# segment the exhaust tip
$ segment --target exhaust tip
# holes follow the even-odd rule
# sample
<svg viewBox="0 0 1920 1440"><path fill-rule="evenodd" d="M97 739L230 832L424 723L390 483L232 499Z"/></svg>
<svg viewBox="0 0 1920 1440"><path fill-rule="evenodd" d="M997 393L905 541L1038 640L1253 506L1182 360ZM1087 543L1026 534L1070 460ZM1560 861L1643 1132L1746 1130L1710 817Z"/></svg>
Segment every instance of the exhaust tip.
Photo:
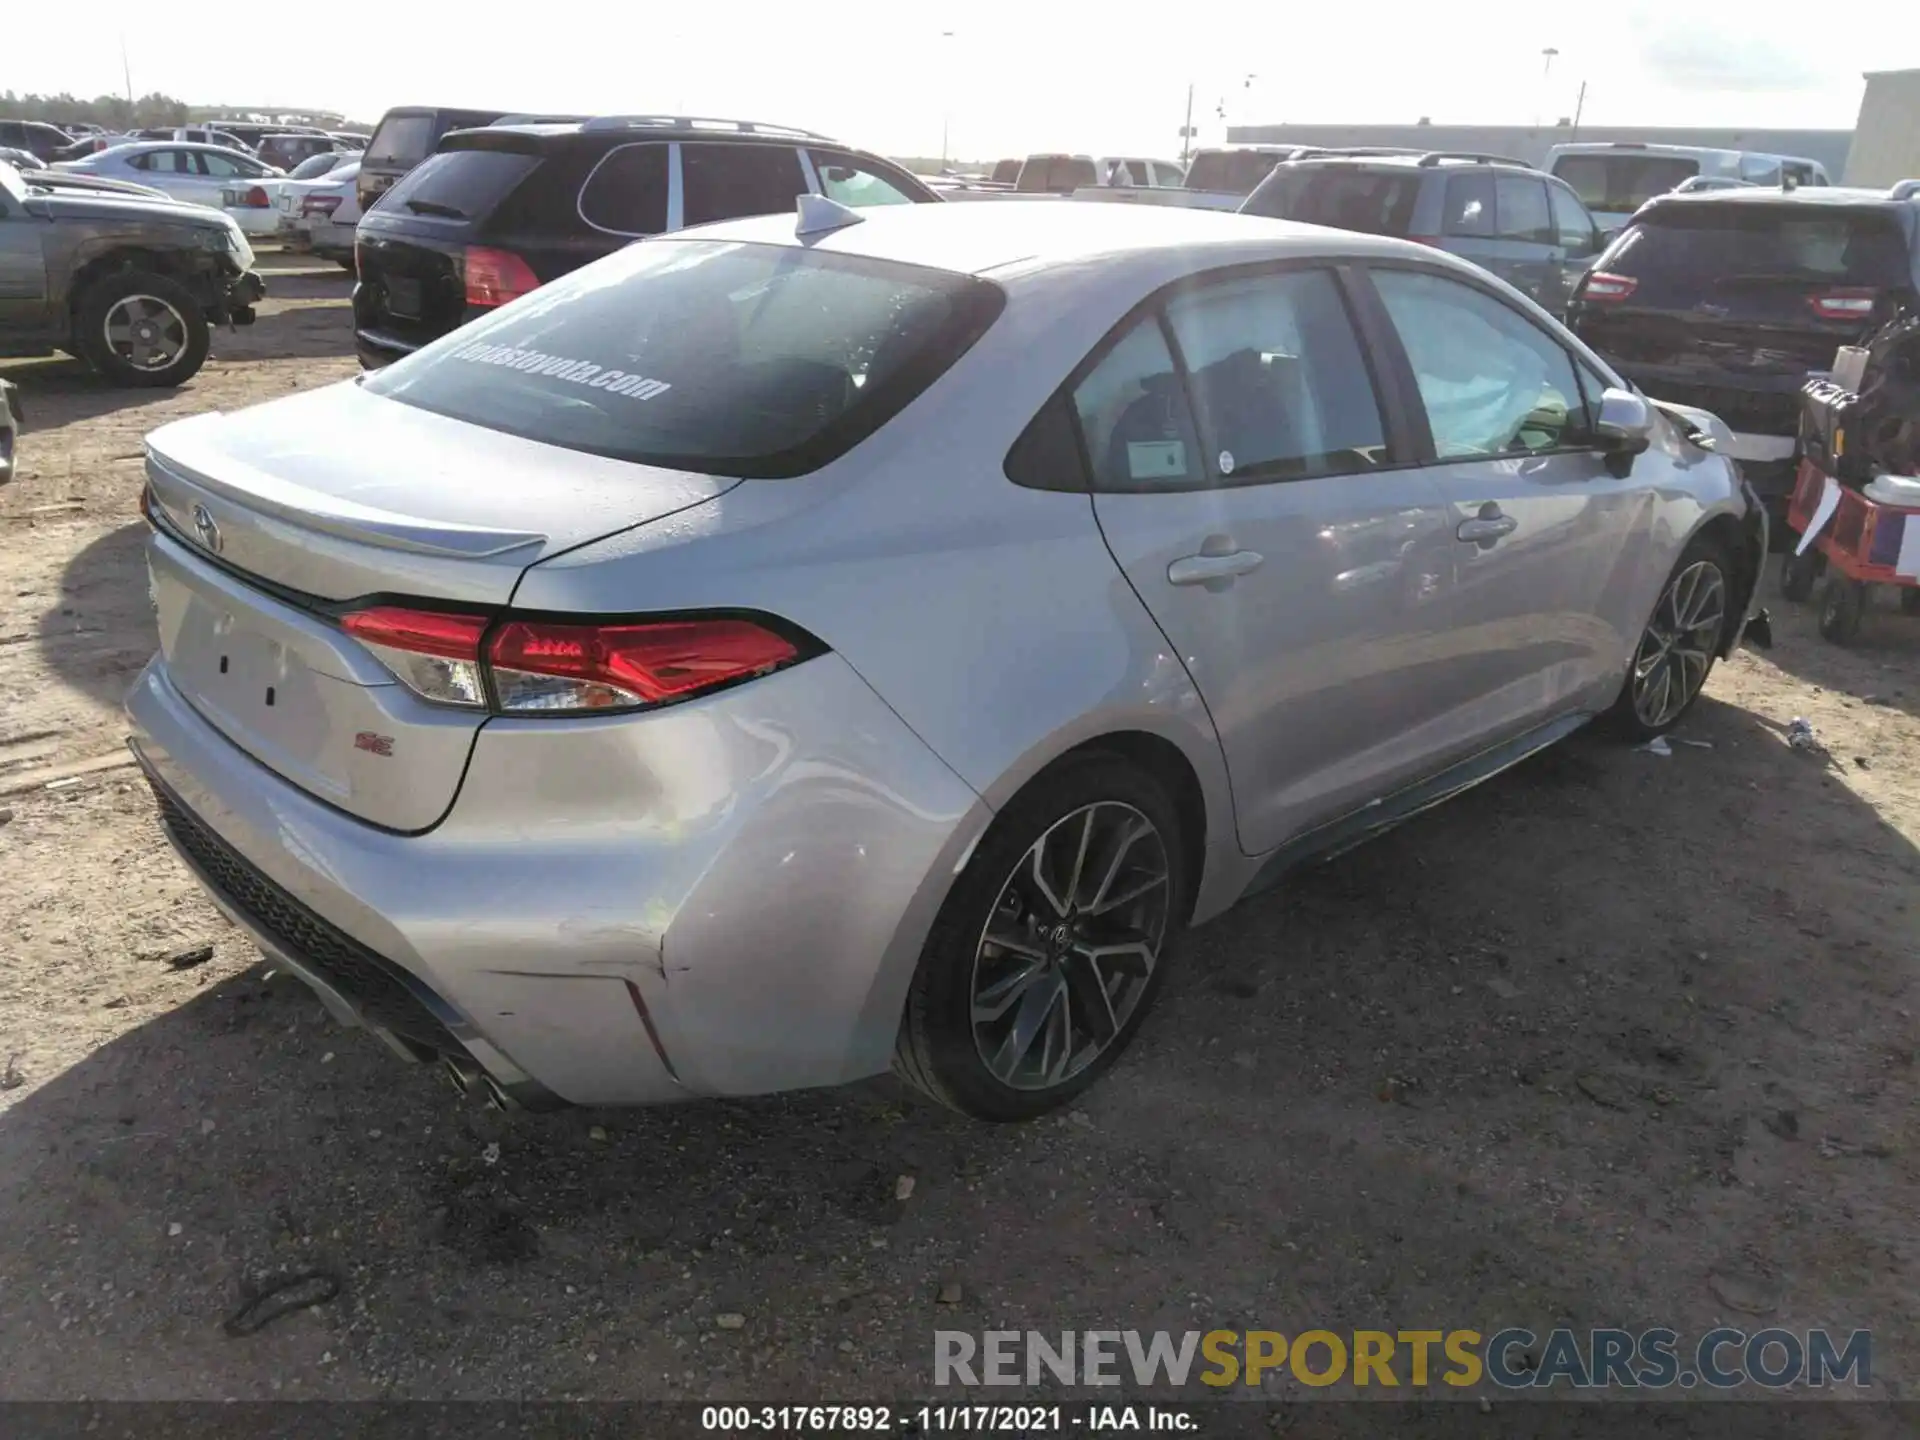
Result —
<svg viewBox="0 0 1920 1440"><path fill-rule="evenodd" d="M457 1093L464 1097L473 1097L484 1078L478 1067L471 1062L447 1055L443 1060L443 1072Z"/></svg>

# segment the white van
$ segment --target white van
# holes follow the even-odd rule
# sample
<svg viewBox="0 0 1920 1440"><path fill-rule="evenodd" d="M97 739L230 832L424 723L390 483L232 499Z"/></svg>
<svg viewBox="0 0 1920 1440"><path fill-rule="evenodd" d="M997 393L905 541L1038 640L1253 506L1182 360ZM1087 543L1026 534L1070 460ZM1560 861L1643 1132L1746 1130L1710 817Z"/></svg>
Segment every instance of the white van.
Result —
<svg viewBox="0 0 1920 1440"><path fill-rule="evenodd" d="M1812 159L1751 151L1630 142L1581 142L1554 146L1548 153L1544 169L1567 183L1605 229L1621 227L1644 202L1698 176L1756 185L1828 186L1831 182L1823 166Z"/></svg>

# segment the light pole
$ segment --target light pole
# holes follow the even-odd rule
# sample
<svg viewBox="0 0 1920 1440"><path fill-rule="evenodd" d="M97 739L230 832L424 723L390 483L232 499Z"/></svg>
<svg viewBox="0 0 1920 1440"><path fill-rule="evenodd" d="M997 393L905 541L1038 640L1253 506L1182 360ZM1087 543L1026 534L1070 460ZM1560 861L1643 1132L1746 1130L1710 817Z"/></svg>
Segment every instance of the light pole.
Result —
<svg viewBox="0 0 1920 1440"><path fill-rule="evenodd" d="M1553 60L1560 53L1556 47L1549 46L1540 51L1544 58L1542 97L1547 98L1550 92L1550 77ZM1533 128L1537 131L1541 123L1540 109L1536 107Z"/></svg>
<svg viewBox="0 0 1920 1440"><path fill-rule="evenodd" d="M952 84L951 46L942 45L942 65L943 109L941 155L940 170L943 175L947 171L949 163L949 139ZM941 39L946 42L955 39L955 31L941 31Z"/></svg>

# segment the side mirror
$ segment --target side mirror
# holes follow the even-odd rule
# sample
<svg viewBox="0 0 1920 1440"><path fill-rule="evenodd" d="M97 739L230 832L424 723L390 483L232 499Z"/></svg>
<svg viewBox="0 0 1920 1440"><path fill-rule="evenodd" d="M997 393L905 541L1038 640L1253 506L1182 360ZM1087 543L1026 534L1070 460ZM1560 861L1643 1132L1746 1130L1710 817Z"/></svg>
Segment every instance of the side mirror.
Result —
<svg viewBox="0 0 1920 1440"><path fill-rule="evenodd" d="M1634 458L1649 448L1656 416L1650 404L1639 394L1619 388L1608 388L1602 394L1595 425L1599 446L1606 455L1609 472L1623 479L1630 472Z"/></svg>

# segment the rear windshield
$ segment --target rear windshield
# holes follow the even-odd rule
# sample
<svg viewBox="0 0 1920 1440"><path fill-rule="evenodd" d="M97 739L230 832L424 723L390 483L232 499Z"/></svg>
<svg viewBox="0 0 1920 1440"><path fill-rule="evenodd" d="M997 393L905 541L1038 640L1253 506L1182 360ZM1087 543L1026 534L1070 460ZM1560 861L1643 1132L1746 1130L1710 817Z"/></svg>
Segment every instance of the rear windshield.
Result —
<svg viewBox="0 0 1920 1440"><path fill-rule="evenodd" d="M1017 189L1027 192L1041 192L1055 190L1068 190L1094 186L1100 182L1092 159L1085 157L1053 156L1033 158L1024 163L1017 180Z"/></svg>
<svg viewBox="0 0 1920 1440"><path fill-rule="evenodd" d="M539 162L536 156L498 151L460 150L434 154L399 179L377 204L381 210L457 220L483 219Z"/></svg>
<svg viewBox="0 0 1920 1440"><path fill-rule="evenodd" d="M1594 154L1562 156L1555 162L1553 173L1571 187L1589 210L1631 213L1652 197L1666 193L1700 172L1699 162L1691 158L1667 156Z"/></svg>
<svg viewBox="0 0 1920 1440"><path fill-rule="evenodd" d="M1404 236L1409 233L1421 177L1420 173L1371 171L1347 167L1305 165L1277 169L1254 192L1241 209L1247 213L1381 235Z"/></svg>
<svg viewBox="0 0 1920 1440"><path fill-rule="evenodd" d="M1189 190L1245 195L1250 193L1273 168L1281 157L1271 154L1242 151L1203 151L1195 156L1184 183Z"/></svg>
<svg viewBox="0 0 1920 1440"><path fill-rule="evenodd" d="M991 179L994 183L1011 184L1017 181L1022 162L1014 159L1000 160L993 168Z"/></svg>
<svg viewBox="0 0 1920 1440"><path fill-rule="evenodd" d="M434 117L429 113L389 114L380 123L367 147L367 159L374 164L393 163L407 165L416 164L431 152L438 137Z"/></svg>
<svg viewBox="0 0 1920 1440"><path fill-rule="evenodd" d="M1891 216L1814 210L1802 206L1670 202L1632 226L1603 261L1604 270L1646 281L1740 282L1787 281L1883 288L1911 286L1905 240Z"/></svg>
<svg viewBox="0 0 1920 1440"><path fill-rule="evenodd" d="M949 368L999 314L1003 292L985 281L948 272L790 247L667 238L636 243L460 330L362 381L373 393L473 424L568 449L712 474L761 479L803 474L839 456L883 424Z"/></svg>

